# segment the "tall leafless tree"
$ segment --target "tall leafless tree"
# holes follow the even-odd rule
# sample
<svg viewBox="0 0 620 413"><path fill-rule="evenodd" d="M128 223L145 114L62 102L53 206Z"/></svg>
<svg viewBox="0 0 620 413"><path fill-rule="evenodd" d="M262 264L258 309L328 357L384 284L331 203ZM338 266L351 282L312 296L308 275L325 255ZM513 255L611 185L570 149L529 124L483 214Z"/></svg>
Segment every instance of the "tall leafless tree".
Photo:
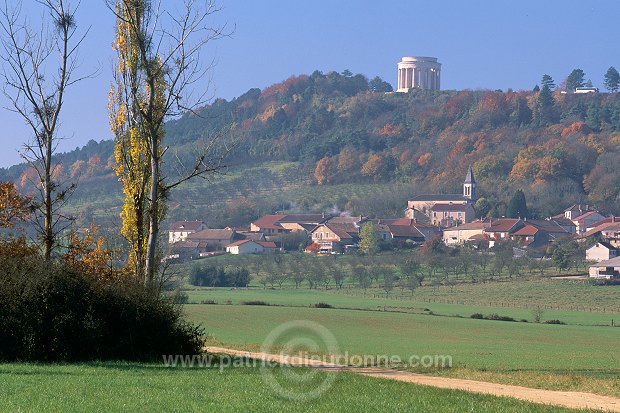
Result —
<svg viewBox="0 0 620 413"><path fill-rule="evenodd" d="M60 182L54 171L54 155L59 140L58 129L66 91L73 85L88 76L81 77L75 76L78 49L88 31L78 34L74 15L79 5L72 7L67 0L35 0L45 13L40 28L30 27L22 16L22 3L10 8L5 1L0 23L2 31L4 93L11 103L10 110L20 115L31 130L34 139L24 145L20 153L24 160L36 170L38 182L33 182L39 191L39 198L35 200L38 210L34 221L42 241L45 258L50 259L54 250L57 246L59 233L68 226L66 218L61 211L75 187L74 183Z"/></svg>

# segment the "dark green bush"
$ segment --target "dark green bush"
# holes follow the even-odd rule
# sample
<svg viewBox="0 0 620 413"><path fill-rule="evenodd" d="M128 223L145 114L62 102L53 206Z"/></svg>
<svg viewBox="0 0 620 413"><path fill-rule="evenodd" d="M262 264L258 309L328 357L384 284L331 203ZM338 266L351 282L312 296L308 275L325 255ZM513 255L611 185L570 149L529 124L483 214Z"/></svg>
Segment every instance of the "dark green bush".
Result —
<svg viewBox="0 0 620 413"><path fill-rule="evenodd" d="M489 314L486 318L490 320L503 321L515 322L516 320L512 317L507 316L503 316L496 314Z"/></svg>
<svg viewBox="0 0 620 413"><path fill-rule="evenodd" d="M553 320L547 320L543 323L548 324L563 325L567 324L566 323L556 319L551 319Z"/></svg>
<svg viewBox="0 0 620 413"><path fill-rule="evenodd" d="M475 313L470 316L470 317L474 319L482 319L484 318L483 314L479 313Z"/></svg>
<svg viewBox="0 0 620 413"><path fill-rule="evenodd" d="M313 305L314 308L334 308L333 306L327 303L321 302L320 302Z"/></svg>
<svg viewBox="0 0 620 413"><path fill-rule="evenodd" d="M200 351L204 343L202 329L183 321L180 307L169 300L163 299L158 290L145 288L140 282L133 280L105 281L94 276L82 274L60 263L49 263L35 256L25 258L0 256L0 361L44 361L127 360L158 360L165 354L194 354Z"/></svg>
<svg viewBox="0 0 620 413"><path fill-rule="evenodd" d="M196 263L191 269L190 276L190 283L195 286L224 287L246 287L249 283L250 279L250 275L248 270L244 268L232 268L226 269L222 267L212 266L202 266Z"/></svg>
<svg viewBox="0 0 620 413"><path fill-rule="evenodd" d="M241 301L240 303L241 305L260 306L270 306L270 304L264 301L255 300L253 301Z"/></svg>

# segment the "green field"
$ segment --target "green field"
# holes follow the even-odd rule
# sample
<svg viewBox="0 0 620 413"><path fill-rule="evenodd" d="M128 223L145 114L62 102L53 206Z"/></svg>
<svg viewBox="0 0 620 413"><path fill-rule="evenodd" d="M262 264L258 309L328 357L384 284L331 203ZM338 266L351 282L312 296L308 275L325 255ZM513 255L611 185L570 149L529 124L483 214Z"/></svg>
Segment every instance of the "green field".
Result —
<svg viewBox="0 0 620 413"><path fill-rule="evenodd" d="M427 309L438 315L468 317L475 313L489 314L495 313L512 317L518 320L524 319L533 322L533 310L525 308L512 308L510 300L506 298L504 307L491 307L480 305L446 304L440 299L436 302L431 298L422 296L417 289L413 296L394 293L388 298L377 290L366 293L358 289L327 290L291 289L278 290L253 288L249 290L241 289L219 288L211 289L202 288L187 291L191 304L209 300L222 304L238 304L244 301L263 301L273 305L307 307L320 302L324 302L336 307L381 311L408 312L420 313ZM481 296L487 294L494 297L500 294L505 294L505 290L518 290L518 285L523 285L522 289L538 290L542 293L549 290L553 291L553 287L563 288L558 281L547 281L503 283L491 283L475 285L457 286L464 290L455 291L452 302L462 302L461 298L473 294L470 290L480 288L484 292L478 292ZM558 319L568 324L610 326L613 320L615 325L620 324L620 314L615 314L562 310L544 310L542 320ZM500 300L494 298L496 306Z"/></svg>
<svg viewBox="0 0 620 413"><path fill-rule="evenodd" d="M243 349L257 350L269 332L281 324L294 320L308 320L319 323L335 335L341 354L374 355L398 355L404 361L412 355L451 355L454 368L441 370L421 370L427 373L523 385L539 388L577 390L620 396L620 362L617 357L617 350L620 343L620 328L610 328L611 314L550 310L544 311L543 320L558 318L570 324L556 325L528 322L512 322L470 319L468 315L478 311L532 319L531 310L508 308L493 308L431 303L422 303L314 290L248 290L214 289L190 292L191 300L217 300L217 305L190 304L186 306L186 312L191 320L202 324L211 336L211 343ZM276 306L258 306L238 305L241 301L262 300ZM317 302L325 302L340 308L326 309L309 307Z"/></svg>
<svg viewBox="0 0 620 413"><path fill-rule="evenodd" d="M271 412L417 412L519 412L576 412L576 410L533 404L512 399L467 393L463 391L444 390L344 373L338 374L332 387L316 400L300 401L284 399L264 383L258 368L244 367L231 368L221 372L215 368L167 368L157 364L104 363L87 365L46 365L8 364L0 365L0 407L3 412L37 413L78 412Z"/></svg>

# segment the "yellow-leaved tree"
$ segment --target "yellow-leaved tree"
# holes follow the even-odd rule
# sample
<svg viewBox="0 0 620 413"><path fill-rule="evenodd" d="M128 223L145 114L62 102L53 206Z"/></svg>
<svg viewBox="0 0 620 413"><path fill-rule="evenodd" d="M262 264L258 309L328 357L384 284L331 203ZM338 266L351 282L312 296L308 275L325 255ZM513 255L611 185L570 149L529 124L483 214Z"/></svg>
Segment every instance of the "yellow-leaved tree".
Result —
<svg viewBox="0 0 620 413"><path fill-rule="evenodd" d="M171 189L194 177L205 177L220 170L227 152L215 147L215 139L208 140L203 148L198 149L195 161L190 166L178 165L179 174L171 178L166 177L162 170L166 148L163 143L165 120L194 109L205 103L203 91L194 100L192 90L209 68L203 68L199 54L206 42L223 37L223 28L214 28L208 24L208 17L218 10L211 1L187 0L183 2L183 11L180 17L158 6L154 8L151 0L106 0L108 7L116 15L116 36L114 47L117 53L117 68L110 94L110 108L111 128L115 135L115 170L123 187L125 199L121 217L123 222L121 232L131 246L130 263L137 276L142 277L146 285L151 285L155 279L158 261L157 246L161 222L165 216L167 195Z"/></svg>

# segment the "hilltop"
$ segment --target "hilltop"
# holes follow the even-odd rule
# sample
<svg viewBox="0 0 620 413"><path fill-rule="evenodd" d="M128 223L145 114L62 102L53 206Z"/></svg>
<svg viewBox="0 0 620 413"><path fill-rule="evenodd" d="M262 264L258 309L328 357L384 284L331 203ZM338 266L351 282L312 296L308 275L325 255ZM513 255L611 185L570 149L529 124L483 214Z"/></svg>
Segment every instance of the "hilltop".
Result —
<svg viewBox="0 0 620 413"><path fill-rule="evenodd" d="M491 214L501 216L506 203L516 189L523 189L534 215L545 216L555 213L572 203L589 203L609 212L619 212L620 171L615 167L620 159L620 97L617 93L563 94L554 91L551 103L542 101L539 91L416 91L406 94L384 93L388 85L376 78L369 82L363 75L324 74L317 71L310 75L296 76L262 90L253 89L230 101L218 99L193 114L188 114L167 123L166 143L171 148L167 162L169 175L176 172L176 157L184 161L214 136L220 136L220 142L235 143L226 175L214 177L211 181L195 181L172 193L170 218L205 218L210 225L239 225L263 213L281 210L325 211L331 209L374 215L400 214L407 198L415 193L458 191L468 166L473 165L479 185L479 193L492 202ZM111 141L91 142L82 148L59 156L56 173L67 179L79 179L79 188L73 198L73 208L85 220L115 216L122 192L111 167L113 146ZM27 192L30 173L22 164L0 171L0 178L13 180Z"/></svg>

